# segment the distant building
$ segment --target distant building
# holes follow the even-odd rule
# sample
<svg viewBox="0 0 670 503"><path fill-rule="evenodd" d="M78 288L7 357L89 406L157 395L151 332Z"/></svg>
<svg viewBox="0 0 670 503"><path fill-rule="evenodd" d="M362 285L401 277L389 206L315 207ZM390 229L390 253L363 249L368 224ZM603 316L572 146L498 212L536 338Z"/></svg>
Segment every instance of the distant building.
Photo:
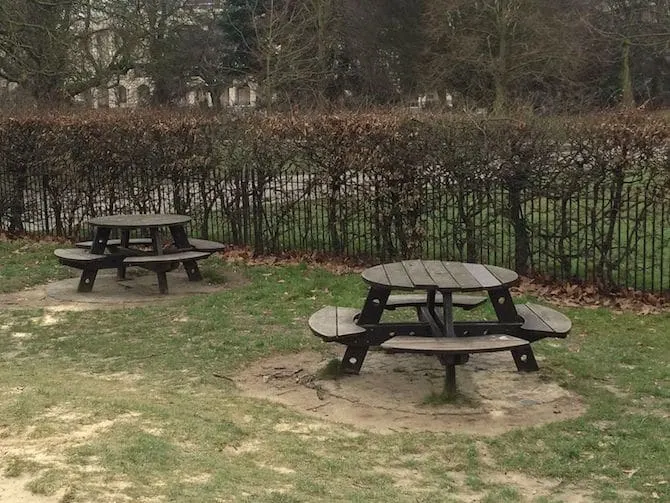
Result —
<svg viewBox="0 0 670 503"><path fill-rule="evenodd" d="M85 107L96 108L132 108L149 106L154 88L152 80L138 68L121 75L115 75L104 85L87 90L73 97L74 103ZM113 32L106 28L104 18L98 18L98 27L94 25L87 43L87 49L98 65L105 66L111 61L116 50ZM239 82L227 89L221 96L221 107L255 107L257 99L257 87L253 83ZM203 80L194 76L189 84L188 89L178 105L187 106L211 107L214 105L212 96ZM18 85L0 78L0 103L12 103L19 99ZM223 0L185 0L185 8L207 11L220 8Z"/></svg>

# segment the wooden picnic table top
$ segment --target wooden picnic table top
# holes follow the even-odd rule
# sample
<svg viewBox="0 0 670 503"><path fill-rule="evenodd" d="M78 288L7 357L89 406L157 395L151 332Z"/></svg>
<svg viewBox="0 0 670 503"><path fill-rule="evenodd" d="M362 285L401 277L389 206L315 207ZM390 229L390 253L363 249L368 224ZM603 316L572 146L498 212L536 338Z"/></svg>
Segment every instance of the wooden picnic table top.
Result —
<svg viewBox="0 0 670 503"><path fill-rule="evenodd" d="M190 222L191 218L185 215L171 214L130 214L126 215L111 215L93 218L89 220L89 224L100 227L128 229L139 228L153 228L180 225Z"/></svg>
<svg viewBox="0 0 670 503"><path fill-rule="evenodd" d="M509 286L518 282L518 274L511 270L492 265L446 261L424 260L408 260L399 262L378 265L365 270L362 274L362 279L370 285L405 290L437 290L445 292L493 290Z"/></svg>

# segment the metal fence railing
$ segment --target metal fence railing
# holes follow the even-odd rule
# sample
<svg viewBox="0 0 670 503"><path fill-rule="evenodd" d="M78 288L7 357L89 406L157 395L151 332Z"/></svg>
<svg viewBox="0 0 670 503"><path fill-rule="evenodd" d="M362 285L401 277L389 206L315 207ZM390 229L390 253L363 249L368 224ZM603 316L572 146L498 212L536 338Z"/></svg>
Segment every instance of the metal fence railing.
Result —
<svg viewBox="0 0 670 503"><path fill-rule="evenodd" d="M420 194L409 205L406 198L396 201L386 179L347 173L336 184L316 173L298 170L269 174L246 171L219 173L209 171L170 178L144 173L99 180L95 177L78 180L39 172L16 174L0 173L0 230L18 233L46 234L76 239L89 236L88 218L105 214L175 212L192 216L191 234L239 245L247 245L262 253L289 251L325 252L373 261L414 257L462 260L495 264L525 272L559 279L590 281L607 288L618 287L660 292L670 289L670 268L666 263L670 255L666 196L630 184L616 198L598 186L586 185L571 193L548 194L524 189L514 193L508 187L487 185L461 190L450 181L437 179L422 186Z"/></svg>

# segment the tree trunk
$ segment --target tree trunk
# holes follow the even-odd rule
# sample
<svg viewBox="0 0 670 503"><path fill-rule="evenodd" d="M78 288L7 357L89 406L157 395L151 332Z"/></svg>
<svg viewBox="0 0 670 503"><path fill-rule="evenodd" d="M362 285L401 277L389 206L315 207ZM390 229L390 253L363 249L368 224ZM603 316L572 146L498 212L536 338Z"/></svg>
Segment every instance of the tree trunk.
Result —
<svg viewBox="0 0 670 503"><path fill-rule="evenodd" d="M621 75L622 97L622 106L625 108L631 108L635 107L635 102L633 92L633 87L630 66L630 41L626 39L623 43L622 52L622 70Z"/></svg>

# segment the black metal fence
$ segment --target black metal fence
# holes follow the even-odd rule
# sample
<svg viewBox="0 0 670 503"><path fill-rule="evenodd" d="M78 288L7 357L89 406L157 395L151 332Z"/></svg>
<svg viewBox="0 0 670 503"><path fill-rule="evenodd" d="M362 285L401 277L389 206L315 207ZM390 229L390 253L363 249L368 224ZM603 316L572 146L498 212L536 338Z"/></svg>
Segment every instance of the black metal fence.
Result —
<svg viewBox="0 0 670 503"><path fill-rule="evenodd" d="M622 185L617 191L602 183L584 184L570 191L540 190L484 181L464 188L448 176L414 179L411 174L400 180L389 180L387 176L344 171L332 176L297 166L277 172L201 168L167 175L163 172L90 173L78 179L51 171L0 172L0 230L60 236L76 239L91 235L86 221L93 216L120 213L178 213L192 216L191 234L239 245L248 245L261 254L288 251L323 252L361 258L371 262L400 258L452 259L501 265L526 273L567 280L585 280L606 288L628 287L658 293L670 289L668 201L666 195L642 183ZM415 196L407 198L409 184Z"/></svg>

